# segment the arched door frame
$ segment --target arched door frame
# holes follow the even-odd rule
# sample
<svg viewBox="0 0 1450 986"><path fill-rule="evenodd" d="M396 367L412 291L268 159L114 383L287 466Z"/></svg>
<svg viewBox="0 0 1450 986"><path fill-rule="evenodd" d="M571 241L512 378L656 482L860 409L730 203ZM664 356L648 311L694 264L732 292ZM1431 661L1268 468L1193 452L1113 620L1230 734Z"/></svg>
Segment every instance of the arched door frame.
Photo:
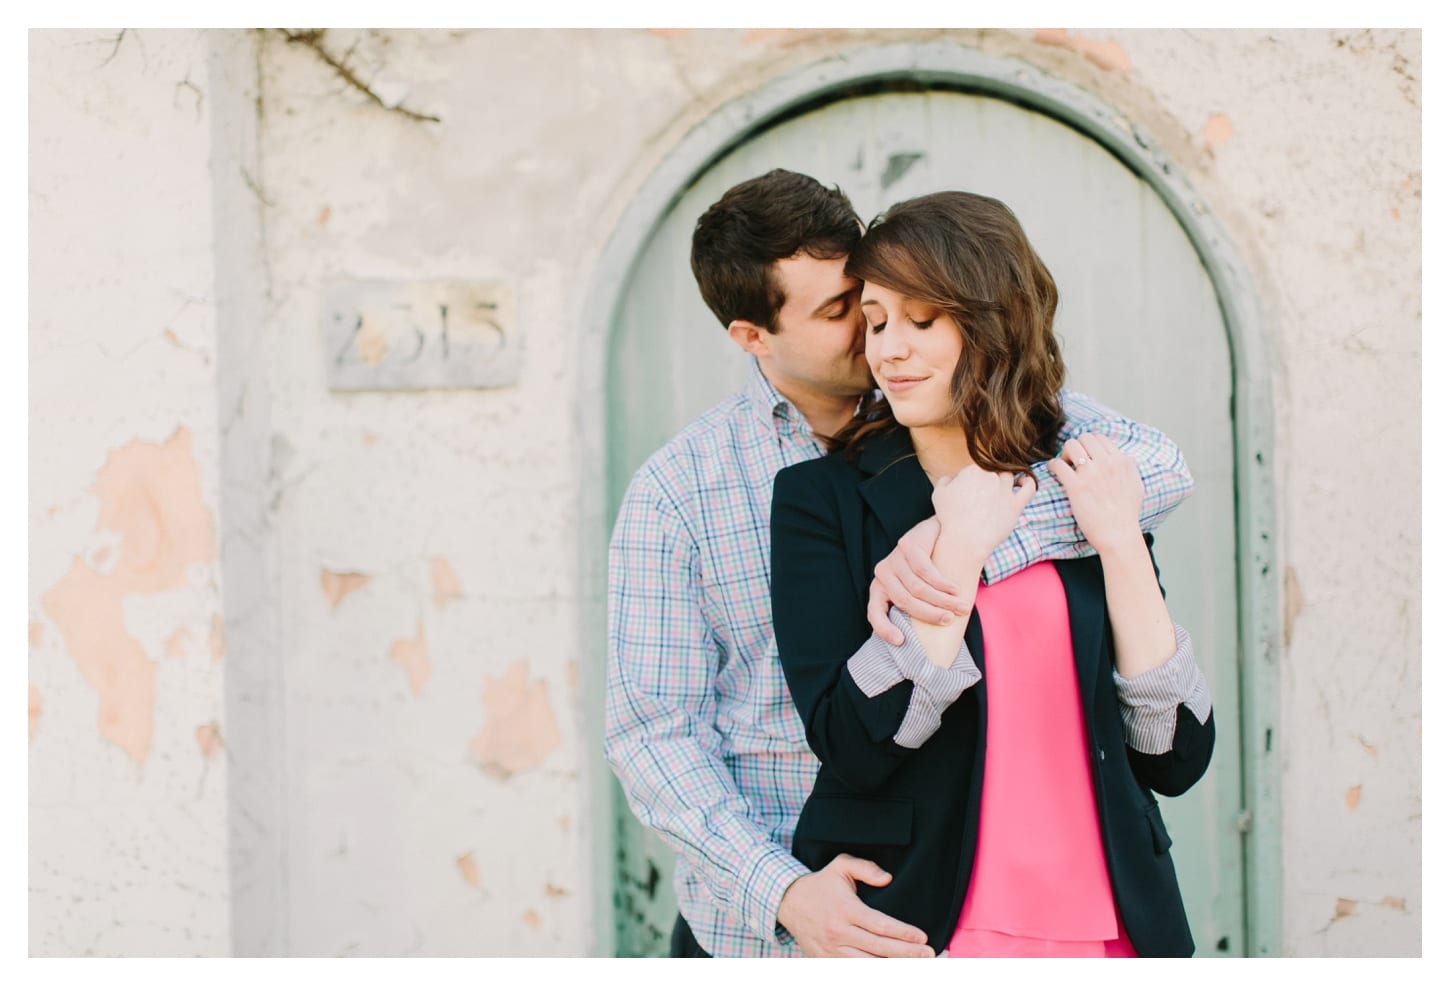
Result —
<svg viewBox="0 0 1450 986"><path fill-rule="evenodd" d="M602 253L587 295L582 337L579 419L583 477L604 477L607 464L605 437L607 347L615 310L636 259L679 195L718 160L752 136L804 110L866 90L904 83L927 88L949 88L1008 100L1053 118L1092 137L1153 188L1183 227L1214 285L1227 329L1233 384L1232 409L1238 542L1239 674L1245 846L1247 955L1280 955L1282 890L1278 785L1280 773L1271 735L1278 720L1280 613L1273 485L1271 363L1252 280L1234 245L1173 160L1119 112L1094 96L1025 62L995 57L955 42L938 41L863 46L787 72L715 110L666 154L623 213ZM588 723L591 738L601 737L605 625L606 543L604 483L581 483L581 565ZM596 755L589 787L594 837L607 841L593 850L595 954L613 954L612 875L614 828L609 807L608 769Z"/></svg>

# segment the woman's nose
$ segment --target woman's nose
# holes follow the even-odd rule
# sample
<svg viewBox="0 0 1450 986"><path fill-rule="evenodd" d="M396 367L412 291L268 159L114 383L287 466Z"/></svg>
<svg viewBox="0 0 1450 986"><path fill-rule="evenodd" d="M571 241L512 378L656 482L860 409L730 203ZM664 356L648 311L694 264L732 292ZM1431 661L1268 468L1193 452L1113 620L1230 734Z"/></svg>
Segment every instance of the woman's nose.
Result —
<svg viewBox="0 0 1450 986"><path fill-rule="evenodd" d="M889 319L879 335L880 351L884 359L898 359L905 356L909 348L906 334L901 330L900 321L895 319Z"/></svg>

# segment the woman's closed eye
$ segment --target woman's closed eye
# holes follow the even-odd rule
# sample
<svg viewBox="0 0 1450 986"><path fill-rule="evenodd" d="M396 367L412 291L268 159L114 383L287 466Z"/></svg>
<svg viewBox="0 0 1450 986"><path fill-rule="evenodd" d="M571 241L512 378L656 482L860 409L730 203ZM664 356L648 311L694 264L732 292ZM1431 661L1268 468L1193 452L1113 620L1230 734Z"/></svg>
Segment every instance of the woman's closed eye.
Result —
<svg viewBox="0 0 1450 986"><path fill-rule="evenodd" d="M935 316L923 321L919 321L912 319L907 319L913 326L920 330L925 330L931 328L934 324ZM878 324L868 324L868 330L874 334L880 333L885 327L887 322L884 321Z"/></svg>

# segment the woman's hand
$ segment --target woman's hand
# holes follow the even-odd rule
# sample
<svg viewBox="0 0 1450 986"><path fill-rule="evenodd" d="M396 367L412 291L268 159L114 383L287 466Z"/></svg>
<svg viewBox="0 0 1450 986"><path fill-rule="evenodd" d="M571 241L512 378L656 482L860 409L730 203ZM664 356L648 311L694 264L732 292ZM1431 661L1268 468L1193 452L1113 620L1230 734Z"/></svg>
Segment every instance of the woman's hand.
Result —
<svg viewBox="0 0 1450 986"><path fill-rule="evenodd" d="M981 568L991 553L1014 529L1026 505L1036 491L1036 481L1029 475L1015 476L1011 473L989 472L972 463L952 476L938 478L932 496L933 505L942 529L932 558L951 576L959 578L964 565L973 572L969 581L975 584ZM944 562L956 571L946 569Z"/></svg>
<svg viewBox="0 0 1450 986"><path fill-rule="evenodd" d="M1103 437L1089 433L1065 443L1060 457L1050 460L1046 466L1064 489L1073 515L1089 544L1101 555L1141 543L1142 536L1139 525L1144 489L1136 461Z"/></svg>

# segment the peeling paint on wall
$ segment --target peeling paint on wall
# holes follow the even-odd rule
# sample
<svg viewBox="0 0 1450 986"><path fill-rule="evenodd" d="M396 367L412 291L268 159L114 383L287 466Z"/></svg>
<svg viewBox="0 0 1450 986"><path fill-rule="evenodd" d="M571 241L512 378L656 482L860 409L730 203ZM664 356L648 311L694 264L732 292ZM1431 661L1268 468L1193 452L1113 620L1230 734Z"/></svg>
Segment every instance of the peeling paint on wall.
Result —
<svg viewBox="0 0 1450 986"><path fill-rule="evenodd" d="M1361 800L1362 792L1362 785L1355 785L1347 790L1344 801L1347 807L1351 812L1357 809Z"/></svg>
<svg viewBox="0 0 1450 986"><path fill-rule="evenodd" d="M403 667L406 673L410 690L414 696L420 695L423 687L431 673L431 662L428 655L426 638L421 620L417 624L417 636L412 640L398 640L393 643L390 652L391 659Z"/></svg>
<svg viewBox="0 0 1450 986"><path fill-rule="evenodd" d="M369 366L379 366L386 356L389 344L385 332L376 322L366 320L355 336L357 351L360 359Z"/></svg>
<svg viewBox="0 0 1450 986"><path fill-rule="evenodd" d="M546 896L558 898L569 896L570 892L569 890L559 887L551 883L545 883L545 892Z"/></svg>
<svg viewBox="0 0 1450 986"><path fill-rule="evenodd" d="M1126 52L1118 43L1111 41L1096 41L1071 35L1064 29L1043 29L1036 32L1034 39L1037 43L1065 48L1082 53L1095 65L1105 70L1127 72L1131 66Z"/></svg>
<svg viewBox="0 0 1450 986"><path fill-rule="evenodd" d="M549 701L547 683L541 680L528 683L526 662L518 661L513 664L503 678L485 677L483 700L486 711L486 721L482 731L473 738L468 751L475 762L490 776L504 780L516 773L538 766L561 745L561 738L556 718Z"/></svg>
<svg viewBox="0 0 1450 986"><path fill-rule="evenodd" d="M28 632L29 645L33 649L39 648L43 642L44 634L44 624L37 621L30 621Z"/></svg>
<svg viewBox="0 0 1450 986"><path fill-rule="evenodd" d="M124 603L128 597L184 588L189 565L216 560L214 521L202 498L199 470L191 451L191 431L181 425L164 445L138 441L111 451L92 488L101 505L95 535L116 538L120 548L113 568L103 574L78 554L67 574L42 596L42 604L60 632L67 650L87 681L99 694L98 729L104 738L125 750L140 765L149 751L154 727L156 666L124 626Z"/></svg>
<svg viewBox="0 0 1450 986"><path fill-rule="evenodd" d="M454 569L445 557L437 556L432 559L432 578L435 604L441 608L448 603L462 598L461 585Z"/></svg>
<svg viewBox="0 0 1450 986"><path fill-rule="evenodd" d="M1200 138L1209 151L1213 151L1227 143L1233 137L1233 129L1231 121L1225 114L1215 113L1209 117L1201 133Z"/></svg>
<svg viewBox="0 0 1450 986"><path fill-rule="evenodd" d="M324 569L321 574L321 583L322 589L329 602L331 608L335 610L345 597L367 585L371 581L371 577L362 573L333 571Z"/></svg>
<svg viewBox="0 0 1450 986"><path fill-rule="evenodd" d="M176 630L166 641L164 645L164 654L170 658L177 658L185 656L190 637L190 633L184 626Z"/></svg>
<svg viewBox="0 0 1450 986"><path fill-rule="evenodd" d="M1337 899L1334 917L1331 922L1353 915L1358 901L1341 897Z"/></svg>
<svg viewBox="0 0 1450 986"><path fill-rule="evenodd" d="M541 924L541 917L535 910L528 910L522 917L523 922L533 929L538 929Z"/></svg>
<svg viewBox="0 0 1450 986"><path fill-rule="evenodd" d="M1380 902L1380 906L1404 912L1407 908L1405 897L1394 896L1386 896Z"/></svg>
<svg viewBox="0 0 1450 986"><path fill-rule="evenodd" d="M29 688L29 736L32 740L37 734L42 707L42 700L40 691L32 684Z"/></svg>
<svg viewBox="0 0 1450 986"><path fill-rule="evenodd" d="M471 886L477 889L482 889L481 879L472 851L456 857L455 863L464 880Z"/></svg>
<svg viewBox="0 0 1450 986"><path fill-rule="evenodd" d="M1291 644L1294 624L1304 606L1304 598L1293 566L1286 566L1284 578L1284 643L1287 648Z"/></svg>
<svg viewBox="0 0 1450 986"><path fill-rule="evenodd" d="M208 760L213 759L223 746L220 728L219 724L213 721L197 727L195 735L198 747L203 757Z"/></svg>
<svg viewBox="0 0 1450 986"><path fill-rule="evenodd" d="M213 662L222 660L225 653L225 633L224 622L220 614L214 614L212 621L209 645Z"/></svg>

